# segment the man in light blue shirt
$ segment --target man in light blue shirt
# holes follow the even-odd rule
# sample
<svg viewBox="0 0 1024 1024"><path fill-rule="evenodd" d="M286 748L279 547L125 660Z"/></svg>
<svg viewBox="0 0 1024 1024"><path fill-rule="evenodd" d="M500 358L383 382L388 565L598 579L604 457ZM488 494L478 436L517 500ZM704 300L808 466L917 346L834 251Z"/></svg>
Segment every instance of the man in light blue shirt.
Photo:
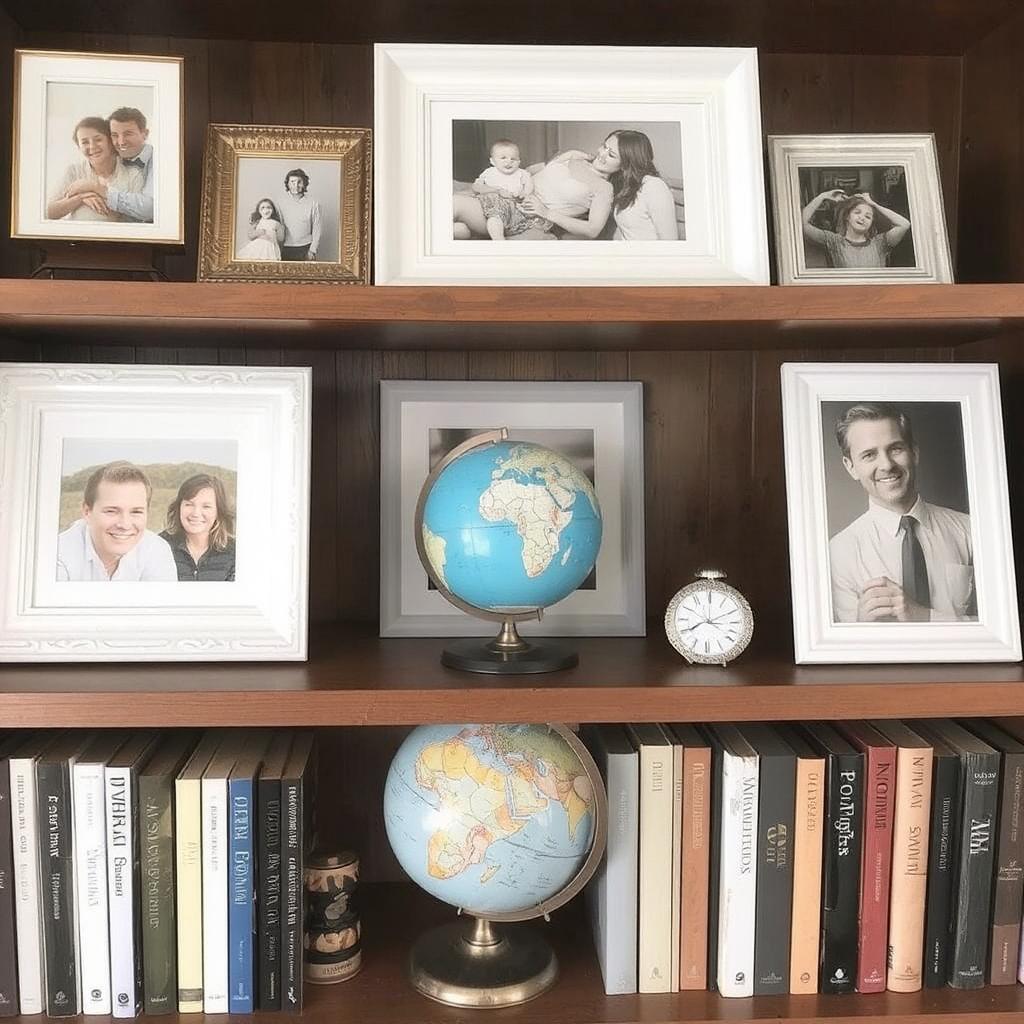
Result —
<svg viewBox="0 0 1024 1024"><path fill-rule="evenodd" d="M153 147L147 142L149 132L145 116L136 108L123 107L116 110L109 117L111 138L122 162L127 165L140 167L144 175L144 184L142 192L127 192L116 188L99 186L97 190L105 194L104 198L110 210L136 222L152 223L154 210L154 186Z"/></svg>

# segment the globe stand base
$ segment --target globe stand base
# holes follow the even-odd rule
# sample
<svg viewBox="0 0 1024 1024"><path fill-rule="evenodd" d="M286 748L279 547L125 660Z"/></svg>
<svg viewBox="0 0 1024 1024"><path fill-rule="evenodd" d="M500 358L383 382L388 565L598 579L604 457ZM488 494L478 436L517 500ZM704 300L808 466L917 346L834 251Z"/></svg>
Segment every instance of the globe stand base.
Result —
<svg viewBox="0 0 1024 1024"><path fill-rule="evenodd" d="M453 642L444 649L441 656L441 663L447 667L472 672L490 674L523 674L544 673L575 667L578 663L578 653L560 643L547 640L524 641L518 632L514 621L505 619L497 636L493 640L466 639Z"/></svg>
<svg viewBox="0 0 1024 1024"><path fill-rule="evenodd" d="M558 974L557 959L547 943L530 930L517 927L499 932L485 919L464 918L458 921L427 931L416 941L410 955L410 979L414 988L432 1000L451 1005L475 1008L495 1008L519 1004L537 997L554 985Z"/></svg>

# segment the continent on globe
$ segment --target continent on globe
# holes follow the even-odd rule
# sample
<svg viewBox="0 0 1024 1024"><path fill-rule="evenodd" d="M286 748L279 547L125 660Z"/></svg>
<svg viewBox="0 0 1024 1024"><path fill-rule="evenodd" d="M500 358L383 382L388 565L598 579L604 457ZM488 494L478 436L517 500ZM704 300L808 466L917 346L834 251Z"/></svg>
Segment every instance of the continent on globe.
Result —
<svg viewBox="0 0 1024 1024"><path fill-rule="evenodd" d="M424 547L429 561L441 584L447 587L447 581L445 577L446 553L447 540L436 535L424 524L422 528Z"/></svg>

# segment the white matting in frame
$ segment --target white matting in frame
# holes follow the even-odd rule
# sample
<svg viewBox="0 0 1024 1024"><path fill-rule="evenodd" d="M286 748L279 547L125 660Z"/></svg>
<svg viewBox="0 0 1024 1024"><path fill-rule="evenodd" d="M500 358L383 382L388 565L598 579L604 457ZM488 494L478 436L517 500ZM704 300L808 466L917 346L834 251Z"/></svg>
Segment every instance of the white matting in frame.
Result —
<svg viewBox="0 0 1024 1024"><path fill-rule="evenodd" d="M514 46L379 44L375 45L375 284L457 283L499 285L595 284L768 284L769 278L761 149L760 108L756 49L736 48ZM675 125L677 142L668 162L681 164L681 188L685 204L684 239L504 240L453 238L453 123L466 120L509 121L594 122L620 124L662 122ZM545 151L540 161L550 161L556 153ZM481 171L487 164L486 148L481 154Z"/></svg>
<svg viewBox="0 0 1024 1024"><path fill-rule="evenodd" d="M795 653L797 663L962 662L1022 660L998 374L995 364L841 364L791 363L781 367ZM917 621L865 621L859 598L867 590L849 585L856 573L876 579L886 576L903 590L901 509L886 520L884 504L868 501L874 487L906 488L901 476L928 507L914 505L915 518L939 515L930 522L947 533L940 542L923 538L922 550L960 552L960 557L924 555L929 574L930 606ZM887 406L910 419L911 445L900 422L875 410L867 422L892 424L893 438L907 450L893 469L888 444L867 438L863 457L875 460L881 483L868 463L857 467L858 451L850 426L845 461L836 434L837 420L856 424L865 413L847 411L865 403ZM835 496L840 484L856 494L857 507L836 523ZM859 528L868 524L869 509L883 509L870 538ZM940 444L936 407L947 412L946 440ZM934 428L924 433L924 412L931 412ZM884 575L876 565L887 559L894 564ZM935 494L942 486L959 501ZM835 541L841 525L846 541Z"/></svg>
<svg viewBox="0 0 1024 1024"><path fill-rule="evenodd" d="M1 364L0 369L0 563L5 567L0 586L0 662L302 660L306 657L311 376L307 368ZM179 506L198 465L224 482L230 477L234 513L231 570L221 580L184 573L173 545L158 534L179 522ZM144 488L135 513L138 539L120 542L111 579L98 567L111 542L95 532L91 512L106 501L85 502L89 478L109 462L126 462L144 474Z"/></svg>
<svg viewBox="0 0 1024 1024"><path fill-rule="evenodd" d="M593 478L604 525L595 579L544 612L542 621L518 623L523 635L556 636L645 635L642 384L633 382L381 381L381 567L380 632L382 637L494 635L494 623L465 615L430 587L417 553L414 526L417 498L431 468L431 432L441 430L475 432L508 427L510 440L522 439L557 447L559 435L584 436L592 454Z"/></svg>

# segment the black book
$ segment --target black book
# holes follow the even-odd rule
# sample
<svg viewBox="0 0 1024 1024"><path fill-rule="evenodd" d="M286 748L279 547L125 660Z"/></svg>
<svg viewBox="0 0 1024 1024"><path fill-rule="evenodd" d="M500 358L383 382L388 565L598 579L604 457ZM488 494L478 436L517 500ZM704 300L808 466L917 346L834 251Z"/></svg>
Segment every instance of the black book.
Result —
<svg viewBox="0 0 1024 1024"><path fill-rule="evenodd" d="M310 841L310 822L312 809L313 757L313 733L303 731L295 736L281 782L282 804L282 928L281 951L281 1009L288 1012L300 1012L303 1005L303 967L304 889L303 876L304 860Z"/></svg>
<svg viewBox="0 0 1024 1024"><path fill-rule="evenodd" d="M703 729L702 733L708 741L711 751L711 821L709 851L708 933L707 983L710 991L718 991L717 971L719 923L722 810L721 806L723 749L722 743L713 729Z"/></svg>
<svg viewBox="0 0 1024 1024"><path fill-rule="evenodd" d="M859 929L860 877L862 853L864 756L827 723L809 723L802 726L805 735L826 760L827 821L824 845L821 958L818 987L822 993L854 992L857 974Z"/></svg>
<svg viewBox="0 0 1024 1024"><path fill-rule="evenodd" d="M929 852L923 966L923 983L926 988L944 988L948 978L954 919L954 890L957 873L956 850L960 824L960 760L958 754L925 722L914 721L913 728L933 746L932 799L929 826Z"/></svg>
<svg viewBox="0 0 1024 1024"><path fill-rule="evenodd" d="M140 826L142 877L142 944L144 1005L147 1016L177 1012L176 933L174 862L174 785L177 775L192 752L198 735L191 730L178 730L167 734L138 778L138 814Z"/></svg>
<svg viewBox="0 0 1024 1024"><path fill-rule="evenodd" d="M995 858L1000 766L1000 753L969 731L948 720L929 720L929 725L957 754L961 763L959 798L960 824L956 853L956 874L953 941L947 981L952 987L965 989L982 988L986 982Z"/></svg>
<svg viewBox="0 0 1024 1024"><path fill-rule="evenodd" d="M42 754L36 764L36 796L39 836L39 874L45 972L46 1012L49 1017L76 1016L80 1011L79 999L80 983L74 876L72 766L89 742L89 734L73 731L63 735Z"/></svg>
<svg viewBox="0 0 1024 1024"><path fill-rule="evenodd" d="M257 944L258 1010L279 1010L281 1006L282 876L282 780L292 743L292 733L287 731L275 735L260 770L257 785Z"/></svg>
<svg viewBox="0 0 1024 1024"><path fill-rule="evenodd" d="M754 967L754 995L789 993L789 974L793 881L792 839L795 825L796 758L793 750L773 727L758 723L740 725L740 731L758 753L760 770L758 819Z"/></svg>
<svg viewBox="0 0 1024 1024"><path fill-rule="evenodd" d="M34 753L39 741L38 737L22 732L6 736L0 747L0 1016L14 1016L19 1014L16 962L16 945L11 802L9 761L11 756L24 756L23 749L27 747L28 753Z"/></svg>

